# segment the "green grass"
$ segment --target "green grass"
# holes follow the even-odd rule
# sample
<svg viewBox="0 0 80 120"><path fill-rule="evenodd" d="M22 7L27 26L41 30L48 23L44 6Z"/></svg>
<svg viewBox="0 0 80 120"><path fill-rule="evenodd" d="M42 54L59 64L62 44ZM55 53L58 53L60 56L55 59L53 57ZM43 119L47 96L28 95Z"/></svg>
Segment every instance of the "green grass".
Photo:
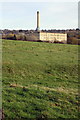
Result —
<svg viewBox="0 0 80 120"><path fill-rule="evenodd" d="M17 41L3 40L3 92L3 106L5 117L6 120L23 120L31 118L32 119L37 120L43 118L47 120L50 118L62 119L65 118L73 118L78 119L78 99L79 101L78 94L78 46L76 45L60 44L55 44L39 42L35 42ZM10 85L16 84L16 87L11 87Z"/></svg>

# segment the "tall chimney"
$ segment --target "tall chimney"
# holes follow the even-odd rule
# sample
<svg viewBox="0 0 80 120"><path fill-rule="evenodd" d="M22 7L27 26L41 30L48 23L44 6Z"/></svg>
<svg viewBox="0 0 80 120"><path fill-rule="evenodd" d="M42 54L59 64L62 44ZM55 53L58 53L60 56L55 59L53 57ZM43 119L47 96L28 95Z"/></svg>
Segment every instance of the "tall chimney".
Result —
<svg viewBox="0 0 80 120"><path fill-rule="evenodd" d="M40 30L39 23L39 11L37 11L37 26L36 30L39 31Z"/></svg>

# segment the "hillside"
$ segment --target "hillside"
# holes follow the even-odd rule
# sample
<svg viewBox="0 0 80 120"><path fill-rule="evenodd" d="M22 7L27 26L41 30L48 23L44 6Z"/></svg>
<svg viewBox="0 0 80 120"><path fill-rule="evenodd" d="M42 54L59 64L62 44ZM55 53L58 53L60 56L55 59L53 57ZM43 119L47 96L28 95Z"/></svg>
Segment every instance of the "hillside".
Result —
<svg viewBox="0 0 80 120"><path fill-rule="evenodd" d="M33 120L37 120L43 118L47 120L50 118L57 118L62 120L62 118L73 118L78 119L78 67L78 46L76 45L59 44L55 44L39 42L16 41L7 40L3 40L3 92L3 105L4 115L6 120L24 120L26 119L33 118Z"/></svg>

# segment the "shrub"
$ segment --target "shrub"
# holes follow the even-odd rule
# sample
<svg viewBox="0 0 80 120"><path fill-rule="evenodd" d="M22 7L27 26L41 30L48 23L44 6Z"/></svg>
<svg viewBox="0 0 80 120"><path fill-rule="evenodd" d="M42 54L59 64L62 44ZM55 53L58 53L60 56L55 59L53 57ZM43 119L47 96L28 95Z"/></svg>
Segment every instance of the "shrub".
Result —
<svg viewBox="0 0 80 120"><path fill-rule="evenodd" d="M80 44L80 40L74 37L70 37L69 39L68 37L67 43L70 44L78 44L76 45Z"/></svg>
<svg viewBox="0 0 80 120"><path fill-rule="evenodd" d="M34 35L26 35L26 40L33 41L37 41L38 40L36 36Z"/></svg>
<svg viewBox="0 0 80 120"><path fill-rule="evenodd" d="M5 39L16 40L16 35L11 33L10 34L4 35L2 35L2 38Z"/></svg>
<svg viewBox="0 0 80 120"><path fill-rule="evenodd" d="M61 43L62 44L67 42L63 41L56 41L58 40L54 41L54 43Z"/></svg>

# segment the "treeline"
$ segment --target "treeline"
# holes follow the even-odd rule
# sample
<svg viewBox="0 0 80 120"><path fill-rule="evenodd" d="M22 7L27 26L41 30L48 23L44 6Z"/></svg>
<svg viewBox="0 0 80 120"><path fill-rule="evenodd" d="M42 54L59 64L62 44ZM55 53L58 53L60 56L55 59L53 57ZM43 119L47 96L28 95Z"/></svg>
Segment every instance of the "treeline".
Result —
<svg viewBox="0 0 80 120"><path fill-rule="evenodd" d="M13 40L17 40L30 41L35 41L33 40L40 41L38 40L37 40L36 36L34 36L33 34L29 34L32 33L35 31L31 31L27 30L29 31L26 30L26 34L25 31L22 30L16 31L17 30L13 31L4 30L2 34L2 39L8 39ZM65 33L67 33L67 43L70 44L75 44L80 45L80 30L78 29L74 30L66 30ZM51 32L53 31L48 31ZM60 31L59 30L59 32L60 32ZM56 41L56 43L57 43L57 42Z"/></svg>
<svg viewBox="0 0 80 120"><path fill-rule="evenodd" d="M8 34L2 35L2 39L17 40L21 40L25 41L36 40L37 41L36 37L34 35L30 35L20 34L15 34L12 33Z"/></svg>

